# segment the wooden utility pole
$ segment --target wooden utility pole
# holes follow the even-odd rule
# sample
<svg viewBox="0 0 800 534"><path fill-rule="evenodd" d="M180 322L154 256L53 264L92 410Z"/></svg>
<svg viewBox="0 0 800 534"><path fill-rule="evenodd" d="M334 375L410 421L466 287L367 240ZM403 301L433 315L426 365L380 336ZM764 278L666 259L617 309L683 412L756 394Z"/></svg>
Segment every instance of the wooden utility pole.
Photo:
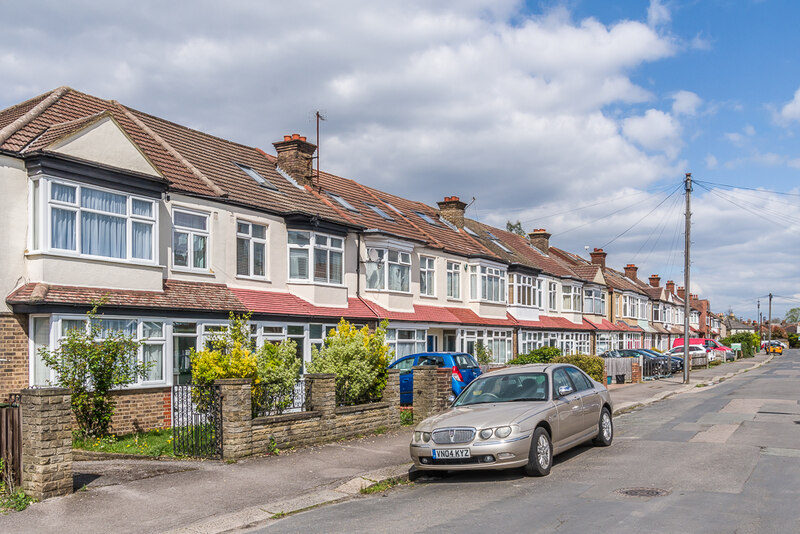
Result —
<svg viewBox="0 0 800 534"><path fill-rule="evenodd" d="M684 309L685 313L684 322L684 383L688 385L690 378L690 370L691 366L690 347L690 297L691 292L690 285L690 248L691 226L691 210L690 212L692 184L691 173L686 173L685 178L685 199L686 203L685 214L685 245L684 278Z"/></svg>
<svg viewBox="0 0 800 534"><path fill-rule="evenodd" d="M772 329L771 324L771 319L772 301L773 297L772 293L769 293L769 301L768 322L767 326L768 330L768 340L767 351L769 354L769 349L771 345L771 333Z"/></svg>

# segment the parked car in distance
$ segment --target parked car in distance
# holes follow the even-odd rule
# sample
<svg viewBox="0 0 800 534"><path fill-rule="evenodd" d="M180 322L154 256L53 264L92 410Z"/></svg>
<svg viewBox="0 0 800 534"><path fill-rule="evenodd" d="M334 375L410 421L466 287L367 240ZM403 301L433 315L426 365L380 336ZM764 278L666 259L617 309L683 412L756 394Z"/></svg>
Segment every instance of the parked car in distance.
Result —
<svg viewBox="0 0 800 534"><path fill-rule="evenodd" d="M701 345L689 344L689 354L690 358L706 356L710 362L715 360L716 356L712 351L707 351L705 347ZM684 349L683 345L673 347L666 354L671 356L673 355L682 357L684 353Z"/></svg>
<svg viewBox="0 0 800 534"><path fill-rule="evenodd" d="M707 353L714 350L724 351L726 359L733 360L734 358L734 354L731 348L723 345L711 338L690 338L689 343L690 345L700 345L706 348ZM673 340L673 348L684 345L684 338L680 337Z"/></svg>
<svg viewBox="0 0 800 534"><path fill-rule="evenodd" d="M449 352L428 352L414 354L399 358L388 367L400 369L400 404L411 404L413 400L413 376L412 367L420 365L430 365L438 367L447 367L452 369L451 377L452 389L455 396L461 393L464 387L481 374L480 367L473 357L467 353Z"/></svg>
<svg viewBox="0 0 800 534"><path fill-rule="evenodd" d="M679 371L683 369L683 358L675 355L664 354L650 349L639 349L642 351L652 355L656 357L669 358L670 362L670 369L671 373Z"/></svg>
<svg viewBox="0 0 800 534"><path fill-rule="evenodd" d="M613 441L612 403L607 389L574 366L566 364L528 364L486 373L470 383L446 411L428 418L416 425L410 445L410 454L416 468L422 471L523 468L528 475L544 476L550 473L553 456L589 440L600 446L609 446Z"/></svg>
<svg viewBox="0 0 800 534"><path fill-rule="evenodd" d="M620 349L603 352L600 357L609 358L637 358L641 356L645 365L652 367L656 374L670 374L667 358L665 355L644 349Z"/></svg>
<svg viewBox="0 0 800 534"><path fill-rule="evenodd" d="M767 349L767 353L773 353L777 354L782 355L784 346L781 342L777 341L772 341Z"/></svg>

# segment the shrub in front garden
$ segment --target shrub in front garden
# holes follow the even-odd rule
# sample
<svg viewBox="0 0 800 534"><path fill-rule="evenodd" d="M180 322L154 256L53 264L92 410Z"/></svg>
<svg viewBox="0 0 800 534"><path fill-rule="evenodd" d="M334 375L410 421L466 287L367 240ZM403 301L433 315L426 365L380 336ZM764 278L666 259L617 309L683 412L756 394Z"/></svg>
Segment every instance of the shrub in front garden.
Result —
<svg viewBox="0 0 800 534"><path fill-rule="evenodd" d="M508 364L513 365L518 365L536 363L549 363L555 358L560 357L562 353L560 349L553 347L545 346L547 347L541 347L533 350L527 354L518 355L517 357L509 361Z"/></svg>
<svg viewBox="0 0 800 534"><path fill-rule="evenodd" d="M390 352L386 342L386 328L389 322L385 321L371 334L367 326L358 329L342 318L335 330L331 330L321 349L314 347L312 351L312 360L307 367L310 373L335 373L337 377L337 403L341 404L352 405L379 400L382 396L387 380L387 366L390 360Z"/></svg>
<svg viewBox="0 0 800 534"><path fill-rule="evenodd" d="M603 385L606 379L605 374L605 366L603 358L599 356L581 355L570 355L553 358L549 363L566 363L574 365L582 370L592 378Z"/></svg>
<svg viewBox="0 0 800 534"><path fill-rule="evenodd" d="M55 385L71 389L71 407L81 434L94 437L107 435L115 409L115 399L110 395L111 391L135 382L138 377L145 377L149 366L138 360L139 342L120 331L103 331L102 318L97 315L99 304L95 304L87 314L87 328L74 328L67 331L66 336L52 352L45 348L39 349L42 359L56 374Z"/></svg>

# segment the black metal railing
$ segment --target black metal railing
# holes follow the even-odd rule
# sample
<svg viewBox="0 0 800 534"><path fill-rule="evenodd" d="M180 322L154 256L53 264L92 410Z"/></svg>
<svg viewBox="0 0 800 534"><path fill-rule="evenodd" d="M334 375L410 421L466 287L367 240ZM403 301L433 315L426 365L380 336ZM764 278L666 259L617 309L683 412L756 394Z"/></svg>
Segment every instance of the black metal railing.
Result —
<svg viewBox="0 0 800 534"><path fill-rule="evenodd" d="M354 394L351 381L346 377L342 377L336 376L336 406L348 406L364 404L381 401L382 399L382 395L371 395L370 393Z"/></svg>
<svg viewBox="0 0 800 534"><path fill-rule="evenodd" d="M252 393L252 413L253 417L259 417L307 411L305 380L301 379L291 385L275 384L257 384L253 386Z"/></svg>
<svg viewBox="0 0 800 534"><path fill-rule="evenodd" d="M172 389L173 419L173 448L176 456L186 456L206 458L219 458L222 454L222 401L219 387L215 386L183 385L175 385Z"/></svg>

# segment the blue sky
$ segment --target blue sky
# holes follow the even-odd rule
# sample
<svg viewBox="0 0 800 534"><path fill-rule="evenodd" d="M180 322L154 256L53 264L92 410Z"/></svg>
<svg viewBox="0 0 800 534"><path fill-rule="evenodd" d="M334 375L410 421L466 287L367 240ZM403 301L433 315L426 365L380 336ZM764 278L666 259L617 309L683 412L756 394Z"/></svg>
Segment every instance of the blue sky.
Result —
<svg viewBox="0 0 800 534"><path fill-rule="evenodd" d="M664 199L688 171L697 179L744 188L695 189L693 204L693 242L692 291L711 299L712 309L754 318L756 298L770 292L795 299L775 301L775 315L800 304L799 188L800 156L795 136L800 128L800 74L797 63L799 3L787 1L603 1L521 2L517 0L408 0L399 4L348 0L324 3L197 0L188 11L182 3L151 0L113 2L36 0L26 3L5 3L0 25L0 107L6 107L64 84L223 137L272 151L271 143L291 132L314 136L313 111L324 111L322 165L326 170L433 205L445 196L476 197L467 214L497 226L519 219L527 230L546 226L556 246L582 254L585 247L605 246L611 266L637 263L641 279L653 274L682 281L682 199L677 195ZM792 195L757 192L747 188L764 188Z"/></svg>

